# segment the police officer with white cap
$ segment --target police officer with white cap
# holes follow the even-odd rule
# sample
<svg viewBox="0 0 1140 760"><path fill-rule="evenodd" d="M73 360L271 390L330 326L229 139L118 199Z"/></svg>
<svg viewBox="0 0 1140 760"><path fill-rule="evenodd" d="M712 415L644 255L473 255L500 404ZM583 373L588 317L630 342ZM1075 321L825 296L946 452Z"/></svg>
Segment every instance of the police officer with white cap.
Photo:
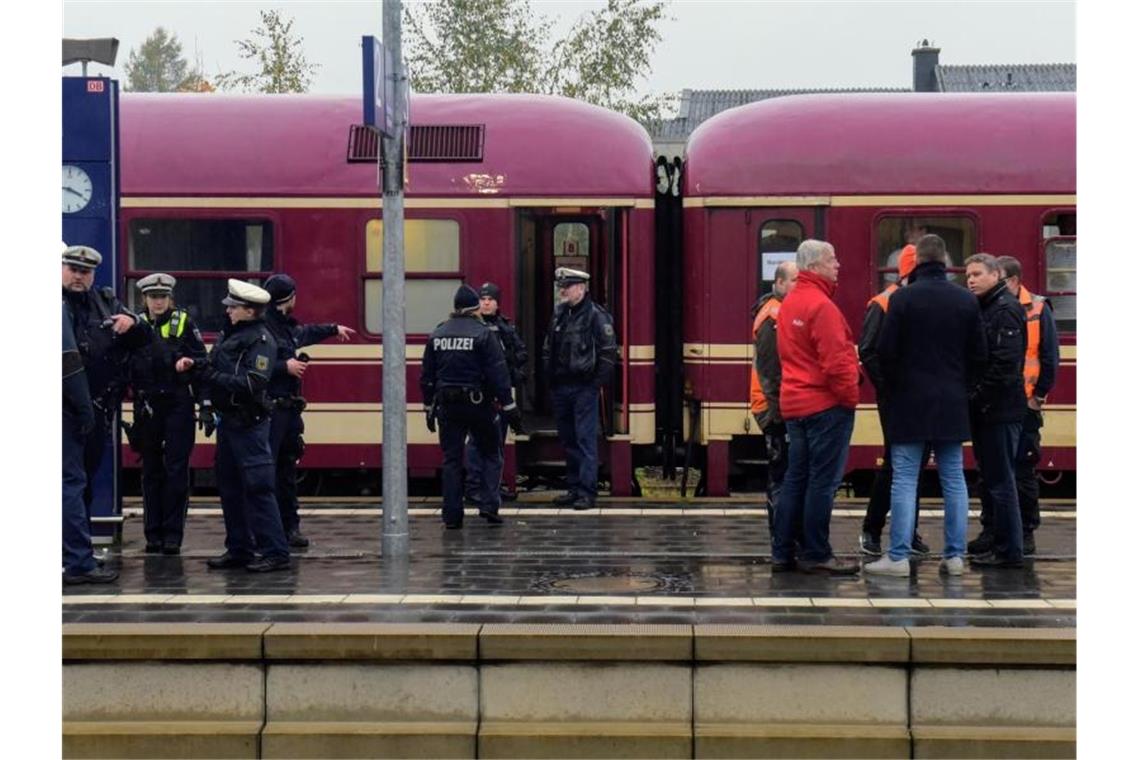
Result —
<svg viewBox="0 0 1140 760"><path fill-rule="evenodd" d="M112 423L126 393L128 363L132 351L146 345L150 339L151 327L128 311L109 287L93 288L95 271L102 261L102 255L90 246L75 245L64 248L62 256L62 297L70 312L71 326L84 369L95 414L95 424L86 436L83 462L87 481L83 495L85 506L90 517L93 478L100 466Z"/></svg>
<svg viewBox="0 0 1140 760"><path fill-rule="evenodd" d="M195 390L191 385L192 373L187 370L177 371L178 360L185 357L195 360L206 360L207 352L199 331L187 311L175 308L172 295L177 279L167 273L152 273L137 282L144 299L144 310L139 316L152 327L152 340L132 357L130 377L134 400L134 417L128 435L131 446L142 457L145 553L180 554L189 497L190 458L195 438Z"/></svg>
<svg viewBox="0 0 1140 760"><path fill-rule="evenodd" d="M491 524L501 524L499 484L503 462L498 427L500 413L516 434L524 433L521 414L512 396L509 372L501 345L479 316L480 295L468 285L461 285L453 300L454 310L450 318L435 328L425 347L420 383L427 415L428 430L435 432L438 417L440 443L443 450L443 522L448 529L462 528L464 479L463 474L464 445L469 433L480 450L483 470L479 514Z"/></svg>
<svg viewBox="0 0 1140 760"><path fill-rule="evenodd" d="M558 433L567 453L567 492L554 499L556 505L584 509L593 508L597 495L597 470L598 402L600 389L611 381L617 358L617 346L612 320L607 311L593 301L588 292L589 273L561 266L554 274L561 301L557 306L543 348L543 362L549 377Z"/></svg>
<svg viewBox="0 0 1140 760"><path fill-rule="evenodd" d="M227 297L223 299L229 321L205 363L186 357L177 360L176 369L181 372L192 367L210 395L218 419L215 469L226 529L226 552L208 561L210 568L244 567L251 572L271 572L290 568L289 551L274 493L274 464L269 440L270 408L266 390L276 356L276 343L265 326L263 315L270 298L269 293L256 285L229 278Z"/></svg>
<svg viewBox="0 0 1140 760"><path fill-rule="evenodd" d="M298 355L298 349L334 337L345 343L356 333L349 327L333 323L301 325L293 315L297 300L296 281L284 273L271 275L265 282L265 290L270 294L271 304L265 314L265 323L277 345L277 353L267 391L273 406L270 434L271 446L275 462L276 496L284 529L290 546L302 548L309 546L309 540L301 533L296 484L296 466L304 451L302 435L304 431L302 412L306 404L301 394L301 382L307 368L307 357Z"/></svg>

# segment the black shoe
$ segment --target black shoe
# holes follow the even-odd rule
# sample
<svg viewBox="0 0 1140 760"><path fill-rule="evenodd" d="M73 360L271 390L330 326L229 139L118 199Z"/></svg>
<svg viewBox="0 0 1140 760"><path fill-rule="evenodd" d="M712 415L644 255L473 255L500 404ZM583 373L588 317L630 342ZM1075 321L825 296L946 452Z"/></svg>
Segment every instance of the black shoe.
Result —
<svg viewBox="0 0 1140 760"><path fill-rule="evenodd" d="M868 556L877 557L881 556L882 552L880 538L872 535L871 533L865 531L860 534L859 541L859 546L861 553Z"/></svg>
<svg viewBox="0 0 1140 760"><path fill-rule="evenodd" d="M591 497L580 496L569 505L573 510L586 510L596 508L595 499Z"/></svg>
<svg viewBox="0 0 1140 760"><path fill-rule="evenodd" d="M479 516L486 520L490 525L501 525L504 521L502 517L495 513L480 511Z"/></svg>
<svg viewBox="0 0 1140 760"><path fill-rule="evenodd" d="M212 569L222 569L244 567L252 561L252 558L241 558L232 554L227 551L221 555L207 560L208 567Z"/></svg>
<svg viewBox="0 0 1140 760"><path fill-rule="evenodd" d="M554 505L560 507L568 507L578 500L578 495L572 491L568 491L552 499L554 504Z"/></svg>
<svg viewBox="0 0 1140 760"><path fill-rule="evenodd" d="M771 569L772 573L779 573L792 572L797 569L797 562L794 560L780 561L773 560Z"/></svg>
<svg viewBox="0 0 1140 760"><path fill-rule="evenodd" d="M462 529L463 525L462 521L458 522L448 522L444 521L444 526L446 530L455 530Z"/></svg>
<svg viewBox="0 0 1140 760"><path fill-rule="evenodd" d="M1023 560L1019 559L1014 560L1003 557L993 552L970 557L970 564L981 567L1006 568L1019 568L1024 566Z"/></svg>
<svg viewBox="0 0 1140 760"><path fill-rule="evenodd" d="M149 554L160 554L163 548L162 544L158 543L147 543L144 549L144 553Z"/></svg>
<svg viewBox="0 0 1140 760"><path fill-rule="evenodd" d="M180 555L180 545L167 544L162 546L162 554L168 556L176 556Z"/></svg>
<svg viewBox="0 0 1140 760"><path fill-rule="evenodd" d="M110 583L116 581L119 575L118 571L103 569L97 567L85 573L71 574L64 573L62 582L66 585L99 584Z"/></svg>
<svg viewBox="0 0 1140 760"><path fill-rule="evenodd" d="M245 567L247 571L255 573L262 573L286 570L290 569L290 559L288 555L276 555L278 556L266 557L247 563Z"/></svg>
<svg viewBox="0 0 1140 760"><path fill-rule="evenodd" d="M857 575L860 571L860 565L856 563L846 564L840 563L834 556L825 561L812 564L802 564L798 567L801 571L810 574L818 574L840 576L846 576Z"/></svg>
<svg viewBox="0 0 1140 760"><path fill-rule="evenodd" d="M287 540L290 547L299 548L307 548L310 544L309 539L302 534L298 527L288 531Z"/></svg>
<svg viewBox="0 0 1140 760"><path fill-rule="evenodd" d="M927 545L919 534L915 533L912 541L912 545L910 551L910 556L918 558L924 558L929 556L931 552L930 547Z"/></svg>
<svg viewBox="0 0 1140 760"><path fill-rule="evenodd" d="M977 538L967 543L967 553L971 555L981 555L991 553L994 547L992 534L984 531L977 536Z"/></svg>
<svg viewBox="0 0 1140 760"><path fill-rule="evenodd" d="M1032 532L1023 534L1023 556L1032 556L1036 554L1036 548L1034 534Z"/></svg>

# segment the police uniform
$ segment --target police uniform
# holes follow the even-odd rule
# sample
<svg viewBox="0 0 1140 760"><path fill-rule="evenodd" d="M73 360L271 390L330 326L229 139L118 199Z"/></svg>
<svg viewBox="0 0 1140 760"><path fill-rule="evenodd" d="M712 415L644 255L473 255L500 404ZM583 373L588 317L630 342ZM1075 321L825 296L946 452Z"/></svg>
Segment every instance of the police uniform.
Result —
<svg viewBox="0 0 1140 760"><path fill-rule="evenodd" d="M146 309L139 316L152 327L152 339L132 357L130 377L134 400L134 414L129 436L131 447L141 455L146 552L173 555L180 553L189 498L190 458L195 438L195 396L190 372L176 373L175 364L181 358L205 360L207 352L200 334L186 310L173 308L152 318ZM174 276L163 273L154 273L140 280L136 285L143 295L170 295L176 283Z"/></svg>
<svg viewBox="0 0 1140 760"><path fill-rule="evenodd" d="M201 373L201 377L218 418L215 469L226 529L226 553L207 562L213 568L244 567L255 572L288 569L289 551L274 493L274 468L269 439L270 406L265 392L276 356L276 344L259 314L254 319L230 324L224 328ZM254 285L230 278L224 304L262 309L269 303L269 293ZM255 561L255 551L263 556Z"/></svg>
<svg viewBox="0 0 1140 760"><path fill-rule="evenodd" d="M493 316L480 315L486 325L496 337L502 347L513 387L518 389L525 383L528 354L525 344L520 337L515 326L502 313L500 309ZM469 438L466 450L466 477L465 492L467 501L481 506L479 495L484 487L480 477L484 467L479 449L473 438ZM487 282L482 285L479 292L480 298L491 298L501 304L501 290L495 283ZM508 426L506 420L500 416L499 427L500 451L504 449ZM485 484L485 488L498 490L500 486L499 482Z"/></svg>
<svg viewBox="0 0 1140 760"><path fill-rule="evenodd" d="M567 493L555 499L555 504L582 509L592 508L596 500L598 459L597 451L599 390L610 382L617 359L617 346L611 317L604 308L594 303L588 292L576 306L567 301L558 305L543 346L543 359L552 387L551 391L559 437L567 453ZM560 268L554 273L559 287L590 281L588 273L568 268Z"/></svg>
<svg viewBox="0 0 1140 760"><path fill-rule="evenodd" d="M93 479L99 469L114 418L125 395L128 379L128 365L132 352L146 345L150 341L151 327L128 311L109 287L93 288L84 292L62 289L63 299L67 305L72 331L82 363L95 413L95 423L85 436L83 462L86 478L83 497L86 511L90 518ZM62 265L95 271L103 259L101 254L89 246L70 246L63 251ZM114 333L109 322L117 314L129 315L136 323L122 335Z"/></svg>
<svg viewBox="0 0 1140 760"><path fill-rule="evenodd" d="M522 432L520 413L512 395L509 372L499 340L478 316L479 295L465 284L459 288L454 299L454 314L433 331L425 347L420 383L430 430L434 430L438 418L440 443L443 450L443 521L448 528L461 528L463 520L463 459L465 442L469 434L479 448L482 464L480 514L492 523L500 523L498 482L501 476L502 458L498 420L500 413L517 432ZM495 402L502 408L496 411Z"/></svg>
<svg viewBox="0 0 1140 760"><path fill-rule="evenodd" d="M304 427L302 413L306 403L301 394L301 380L289 374L287 362L298 357L298 349L337 335L337 324L300 325L296 319L280 310L278 306L288 301L296 292L296 282L287 274L275 274L265 281L265 290L270 293L271 305L266 312L265 323L277 345L276 358L267 391L273 406L270 429L270 439L275 465L276 496L284 530L291 547L306 547L310 542L300 533L296 480L297 464L303 453L303 437Z"/></svg>

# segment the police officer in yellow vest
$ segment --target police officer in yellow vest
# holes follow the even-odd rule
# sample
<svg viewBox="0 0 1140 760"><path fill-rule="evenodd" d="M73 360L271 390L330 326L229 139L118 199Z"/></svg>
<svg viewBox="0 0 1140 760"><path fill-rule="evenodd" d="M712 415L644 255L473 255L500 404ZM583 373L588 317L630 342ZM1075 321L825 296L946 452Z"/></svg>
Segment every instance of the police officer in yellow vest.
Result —
<svg viewBox="0 0 1140 760"><path fill-rule="evenodd" d="M1022 269L1019 261L1011 256L1000 256L997 260L1008 290L1015 295L1025 311L1027 332L1027 345L1024 368L1024 387L1027 399L1027 406L1015 461L1015 474L1023 535L1023 555L1035 554L1035 543L1033 532L1040 524L1039 493L1036 466L1040 458L1041 428L1043 424L1042 407L1055 382L1059 365L1059 348L1056 326L1051 306L1044 297L1031 293L1021 282ZM976 541L984 544L976 549L971 541L970 553L984 553L986 543L992 544L992 511L984 500L981 519L982 533Z"/></svg>
<svg viewBox="0 0 1140 760"><path fill-rule="evenodd" d="M754 352L750 391L750 410L765 438L768 462L767 509L769 533L772 529L774 512L787 468L787 428L780 412L779 393L782 376L777 347L778 314L783 299L794 287L798 277L798 270L794 261L784 261L777 266L771 292L763 296L757 305L752 328Z"/></svg>
<svg viewBox="0 0 1140 760"><path fill-rule="evenodd" d="M187 311L174 307L172 294L177 279L166 273L154 273L138 281L137 286L144 298L145 308L140 317L152 327L152 340L132 357L130 375L134 404L134 416L128 434L131 447L141 455L144 516L145 553L175 555L180 553L188 504L190 480L189 465L195 438L195 391L189 370L177 371L178 360L185 357L205 361L207 353L199 331Z"/></svg>

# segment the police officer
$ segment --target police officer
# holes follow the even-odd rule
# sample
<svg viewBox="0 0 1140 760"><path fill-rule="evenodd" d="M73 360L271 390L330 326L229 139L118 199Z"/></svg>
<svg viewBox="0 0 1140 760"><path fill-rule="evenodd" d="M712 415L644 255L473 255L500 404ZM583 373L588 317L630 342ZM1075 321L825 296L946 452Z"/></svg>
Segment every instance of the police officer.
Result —
<svg viewBox="0 0 1140 760"><path fill-rule="evenodd" d="M479 317L479 294L464 284L456 291L452 316L436 328L426 343L420 380L429 431L435 432L438 417L440 443L443 450L443 522L448 529L461 528L463 520L463 476L462 467L465 441L470 434L479 450L483 469L479 514L493 524L501 524L502 518L498 515L500 499L497 485L501 476L502 462L499 422L500 414L517 434L523 434L521 414L512 396L509 373L500 342Z"/></svg>
<svg viewBox="0 0 1140 760"><path fill-rule="evenodd" d="M177 279L166 273L154 273L138 281L137 286L143 295L145 309L139 316L152 327L152 340L132 357L130 375L134 401L134 418L128 434L132 448L142 455L145 553L179 554L183 537L190 483L189 464L195 437L195 395L189 371L176 372L177 360L184 357L202 361L208 355L199 331L185 310L174 308L172 293Z"/></svg>
<svg viewBox="0 0 1140 760"><path fill-rule="evenodd" d="M93 553L88 517L83 498L86 480L83 464L84 440L95 424L95 416L81 357L75 341L70 310L66 300L62 305L62 365L63 369L62 442L62 550L63 580L66 585L113 582L119 576L116 571L99 568Z"/></svg>
<svg viewBox="0 0 1140 760"><path fill-rule="evenodd" d="M310 542L301 532L296 489L296 466L303 453L303 425L302 412L306 403L300 392L302 379L307 368L307 358L298 358L298 349L335 336L342 342L347 342L356 331L345 326L331 323L302 325L292 315L297 301L295 280L286 274L275 274L265 281L265 290L270 294L271 306L266 310L265 324L277 344L276 358L267 391L273 406L270 429L270 439L275 465L275 491L282 524L291 547L305 548Z"/></svg>
<svg viewBox="0 0 1140 760"><path fill-rule="evenodd" d="M255 285L230 278L227 296L223 300L230 323L223 328L219 340L204 363L187 357L178 360L175 370L184 371L192 367L211 398L213 409L218 418L215 469L226 529L226 552L207 561L210 568L244 567L251 572L267 572L288 569L289 551L274 493L274 468L269 439L270 407L266 392L276 355L276 343L265 326L263 315L270 298L268 292ZM255 550L261 554L260 560L255 557Z"/></svg>
<svg viewBox="0 0 1140 760"><path fill-rule="evenodd" d="M564 267L555 271L561 302L556 308L543 348L543 362L550 379L558 434L567 452L567 479L568 491L553 500L556 505L584 509L593 507L596 499L598 458L597 451L599 390L610 382L616 362L617 348L612 319L605 309L593 302L587 290L589 273Z"/></svg>
<svg viewBox="0 0 1140 760"><path fill-rule="evenodd" d="M62 257L62 284L63 300L67 304L73 333L87 379L90 397L95 411L95 423L85 437L83 464L86 476L83 498L88 519L91 511L92 481L100 466L112 423L126 392L128 367L131 352L146 345L150 339L150 325L129 312L109 287L93 288L95 271L103 259L95 248L78 245L65 248Z"/></svg>
<svg viewBox="0 0 1140 760"><path fill-rule="evenodd" d="M479 312L481 318L498 340L502 347L513 387L521 388L526 379L527 350L514 325L500 311L501 290L495 283L485 282L479 290ZM484 469L479 449L473 437L468 440L466 452L466 502L482 507L479 497L484 488L500 490L499 482L483 484L480 477ZM508 426L504 417L500 416L499 430L500 434L500 450L504 448Z"/></svg>

